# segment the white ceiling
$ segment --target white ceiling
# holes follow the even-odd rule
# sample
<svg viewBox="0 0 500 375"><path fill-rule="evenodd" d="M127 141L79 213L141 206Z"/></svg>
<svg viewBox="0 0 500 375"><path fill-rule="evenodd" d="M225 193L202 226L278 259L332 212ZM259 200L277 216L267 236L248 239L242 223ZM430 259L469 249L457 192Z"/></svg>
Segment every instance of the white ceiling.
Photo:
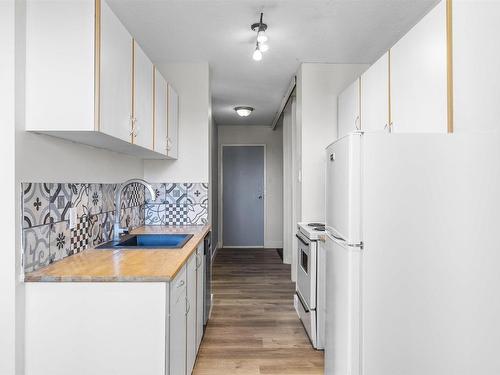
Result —
<svg viewBox="0 0 500 375"><path fill-rule="evenodd" d="M214 119L218 125L270 125L292 78L301 62L356 63L372 63L402 36L436 4L437 0L205 0L110 0L111 6L155 63L178 62L209 62L211 70L211 86ZM256 62L251 58L255 44L255 33L251 31L250 24L257 22L261 11L264 11L264 22L268 24L269 51L265 53L262 61ZM237 105L249 105L256 109L248 118L239 118L232 108Z"/></svg>

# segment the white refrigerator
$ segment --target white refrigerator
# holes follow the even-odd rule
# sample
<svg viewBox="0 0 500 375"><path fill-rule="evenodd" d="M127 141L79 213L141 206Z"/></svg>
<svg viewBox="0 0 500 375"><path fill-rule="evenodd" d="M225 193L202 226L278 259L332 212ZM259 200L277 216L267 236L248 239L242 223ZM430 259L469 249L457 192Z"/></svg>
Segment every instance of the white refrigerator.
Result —
<svg viewBox="0 0 500 375"><path fill-rule="evenodd" d="M389 375L500 374L500 242L495 238L500 229L500 138L499 134L413 134L355 133L346 136L331 144L326 151L326 324L325 375Z"/></svg>

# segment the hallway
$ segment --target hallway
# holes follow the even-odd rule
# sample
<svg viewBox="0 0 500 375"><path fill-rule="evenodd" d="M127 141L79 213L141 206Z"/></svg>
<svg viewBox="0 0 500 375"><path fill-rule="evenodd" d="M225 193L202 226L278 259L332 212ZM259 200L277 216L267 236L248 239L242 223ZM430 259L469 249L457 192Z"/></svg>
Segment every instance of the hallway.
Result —
<svg viewBox="0 0 500 375"><path fill-rule="evenodd" d="M290 267L282 263L277 251L266 249L223 249L218 252L213 268L214 308L200 350L194 371L194 375L276 374L286 375L299 374L304 375L323 374L323 353L313 349L293 307L294 284L290 280Z"/></svg>

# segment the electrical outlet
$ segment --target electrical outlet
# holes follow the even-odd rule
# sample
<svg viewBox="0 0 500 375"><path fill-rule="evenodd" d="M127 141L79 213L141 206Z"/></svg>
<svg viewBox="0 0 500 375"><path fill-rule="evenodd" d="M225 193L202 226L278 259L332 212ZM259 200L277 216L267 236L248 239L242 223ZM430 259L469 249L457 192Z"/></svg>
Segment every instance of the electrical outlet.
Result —
<svg viewBox="0 0 500 375"><path fill-rule="evenodd" d="M76 208L73 207L69 209L69 227L70 229L74 229L76 227L77 221L77 213Z"/></svg>

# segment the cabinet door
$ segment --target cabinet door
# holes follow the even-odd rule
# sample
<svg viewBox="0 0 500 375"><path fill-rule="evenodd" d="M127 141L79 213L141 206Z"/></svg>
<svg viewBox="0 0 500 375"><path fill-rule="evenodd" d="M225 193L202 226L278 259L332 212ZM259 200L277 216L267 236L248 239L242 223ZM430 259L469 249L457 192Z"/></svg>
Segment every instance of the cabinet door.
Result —
<svg viewBox="0 0 500 375"><path fill-rule="evenodd" d="M100 87L100 113L99 130L104 133L117 138L130 142L131 138L132 88L132 79L131 75L132 67L132 48L133 40L131 36L111 10L105 1L101 1L101 42Z"/></svg>
<svg viewBox="0 0 500 375"><path fill-rule="evenodd" d="M170 285L170 291L171 295L170 302L170 338L169 342L170 362L170 374L175 375L186 375L186 314L187 310L186 281L185 277L186 273L184 268Z"/></svg>
<svg viewBox="0 0 500 375"><path fill-rule="evenodd" d="M173 87L169 83L168 88L168 107L167 111L168 119L168 131L167 135L168 139L168 156L173 159L178 159L178 138L179 116L179 98L177 93Z"/></svg>
<svg viewBox="0 0 500 375"><path fill-rule="evenodd" d="M340 138L352 132L360 129L360 94L359 90L360 82L358 78L339 95L338 100L338 137Z"/></svg>
<svg viewBox="0 0 500 375"><path fill-rule="evenodd" d="M389 54L385 53L382 57L373 64L361 77L361 127L364 131L383 130L388 127L389 121Z"/></svg>
<svg viewBox="0 0 500 375"><path fill-rule="evenodd" d="M391 49L391 91L392 131L397 132L447 132L447 73L446 16L445 1L442 1L432 10Z"/></svg>
<svg viewBox="0 0 500 375"><path fill-rule="evenodd" d="M196 253L193 253L187 263L187 317L186 321L187 327L187 343L186 348L187 373L191 374L194 367L197 349L196 342L196 318L197 314L196 309L196 289L197 285L196 274Z"/></svg>
<svg viewBox="0 0 500 375"><path fill-rule="evenodd" d="M197 282L196 295L196 336L196 346L197 350L198 350L202 340L203 336L204 317L203 313L204 309L204 297L205 293L204 286L204 269L205 265L204 260L204 247L203 243L198 246L197 251L197 259L196 278Z"/></svg>
<svg viewBox="0 0 500 375"><path fill-rule="evenodd" d="M134 62L133 77L134 87L133 96L134 116L133 139L133 143L149 149L153 149L153 64L135 40L134 42Z"/></svg>
<svg viewBox="0 0 500 375"><path fill-rule="evenodd" d="M498 121L500 117L500 75L497 70L500 65L500 52L497 46L500 27L498 20L500 13L500 1L485 1L453 0L453 76L454 98L454 131L498 131L500 125Z"/></svg>
<svg viewBox="0 0 500 375"><path fill-rule="evenodd" d="M159 69L155 69L155 92L154 103L155 101L154 110L154 150L163 154L167 155L167 85L166 81L158 70Z"/></svg>

